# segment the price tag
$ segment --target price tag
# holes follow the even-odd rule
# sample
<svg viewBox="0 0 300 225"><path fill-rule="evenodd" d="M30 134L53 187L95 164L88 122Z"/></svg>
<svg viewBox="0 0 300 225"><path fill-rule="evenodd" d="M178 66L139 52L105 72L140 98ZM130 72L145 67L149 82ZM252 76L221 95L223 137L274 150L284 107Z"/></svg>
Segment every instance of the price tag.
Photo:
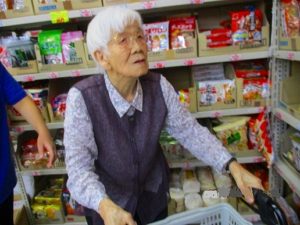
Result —
<svg viewBox="0 0 300 225"><path fill-rule="evenodd" d="M184 65L189 66L191 66L195 64L197 62L193 59L188 59L184 61Z"/></svg>
<svg viewBox="0 0 300 225"><path fill-rule="evenodd" d="M275 115L278 119L282 120L282 114L280 112L276 112Z"/></svg>
<svg viewBox="0 0 300 225"><path fill-rule="evenodd" d="M49 73L48 77L49 75L49 79L54 79L58 78L58 75L60 75L56 72L53 72Z"/></svg>
<svg viewBox="0 0 300 225"><path fill-rule="evenodd" d="M64 10L65 11L58 11L50 12L51 23L54 24L65 23L69 22L69 18L68 11Z"/></svg>
<svg viewBox="0 0 300 225"><path fill-rule="evenodd" d="M191 4L201 4L205 3L205 0L191 0Z"/></svg>
<svg viewBox="0 0 300 225"><path fill-rule="evenodd" d="M157 62L154 64L154 68L164 68L165 67L165 63L163 62Z"/></svg>
<svg viewBox="0 0 300 225"><path fill-rule="evenodd" d="M266 161L263 159L265 158L259 157L255 157L253 160L253 162L258 163Z"/></svg>
<svg viewBox="0 0 300 225"><path fill-rule="evenodd" d="M18 133L22 133L24 130L24 128L20 127L17 127L13 128L14 131Z"/></svg>
<svg viewBox="0 0 300 225"><path fill-rule="evenodd" d="M191 169L191 166L189 160L188 162L187 160L184 164L184 169L188 169L186 170Z"/></svg>
<svg viewBox="0 0 300 225"><path fill-rule="evenodd" d="M24 75L23 81L26 82L31 82L35 80L35 77L32 75L26 75L25 77Z"/></svg>
<svg viewBox="0 0 300 225"><path fill-rule="evenodd" d="M233 61L240 61L242 58L240 54L234 54L230 56L230 60Z"/></svg>
<svg viewBox="0 0 300 225"><path fill-rule="evenodd" d="M84 9L80 10L80 13L81 17L92 17L93 15L92 11L89 9Z"/></svg>
<svg viewBox="0 0 300 225"><path fill-rule="evenodd" d="M264 111L265 109L265 107L259 107L258 109L258 113L260 113Z"/></svg>
<svg viewBox="0 0 300 225"><path fill-rule="evenodd" d="M77 77L81 76L81 74L79 70L75 70L71 72L73 77Z"/></svg>
<svg viewBox="0 0 300 225"><path fill-rule="evenodd" d="M290 51L287 55L287 59L292 60L294 60L295 57L295 53L291 52Z"/></svg>
<svg viewBox="0 0 300 225"><path fill-rule="evenodd" d="M212 117L218 118L216 117L221 117L221 112L216 112L218 111L212 113Z"/></svg>
<svg viewBox="0 0 300 225"><path fill-rule="evenodd" d="M40 176L41 175L39 171L33 171L32 174L34 176Z"/></svg>
<svg viewBox="0 0 300 225"><path fill-rule="evenodd" d="M156 5L156 1L152 0L153 1L147 1L143 2L143 8L146 9L151 9L155 7Z"/></svg>

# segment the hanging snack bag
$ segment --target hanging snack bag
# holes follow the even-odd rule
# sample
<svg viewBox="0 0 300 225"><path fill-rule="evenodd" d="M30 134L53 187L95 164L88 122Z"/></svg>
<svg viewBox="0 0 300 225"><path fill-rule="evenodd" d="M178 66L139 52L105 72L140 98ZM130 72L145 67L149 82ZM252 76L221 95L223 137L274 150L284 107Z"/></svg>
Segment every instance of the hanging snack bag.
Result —
<svg viewBox="0 0 300 225"><path fill-rule="evenodd" d="M191 42L195 37L195 24L196 24L194 15L191 17L174 18L170 19L170 37L171 49L177 49L186 48L190 46L191 46Z"/></svg>
<svg viewBox="0 0 300 225"><path fill-rule="evenodd" d="M42 58L44 64L62 64L63 62L62 52L61 39L61 35L62 31L60 30L50 30L48 31L42 31L38 36L38 42Z"/></svg>
<svg viewBox="0 0 300 225"><path fill-rule="evenodd" d="M66 64L72 64L81 63L82 61L81 57L78 57L76 51L74 42L78 41L83 40L83 35L81 31L76 31L72 32L66 32L61 35L62 48L63 58L63 63Z"/></svg>
<svg viewBox="0 0 300 225"><path fill-rule="evenodd" d="M166 22L161 22L145 24L143 26L144 32L146 36L146 40L148 48L148 51L152 51L155 52L167 50L169 49L169 21L164 21Z"/></svg>
<svg viewBox="0 0 300 225"><path fill-rule="evenodd" d="M300 13L299 6L297 0L281 0L281 22L283 35L286 37L294 37L299 36L300 25L299 16L300 18Z"/></svg>

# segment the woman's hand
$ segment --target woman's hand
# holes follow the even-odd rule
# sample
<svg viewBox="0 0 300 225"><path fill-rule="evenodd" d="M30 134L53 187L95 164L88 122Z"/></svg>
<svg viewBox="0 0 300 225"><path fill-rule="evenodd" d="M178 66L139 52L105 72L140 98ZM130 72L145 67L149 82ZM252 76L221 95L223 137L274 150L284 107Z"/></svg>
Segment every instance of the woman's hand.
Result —
<svg viewBox="0 0 300 225"><path fill-rule="evenodd" d="M103 220L105 225L136 225L136 223L132 217L132 215L128 212L124 210L120 207L114 203L114 202L107 198L101 200L99 207L99 213Z"/></svg>
<svg viewBox="0 0 300 225"><path fill-rule="evenodd" d="M252 188L255 188L263 190L263 187L261 183L261 180L252 174L248 171L236 161L230 162L229 169L238 187L241 191L245 198L247 202L251 204L254 203L254 197L252 192Z"/></svg>
<svg viewBox="0 0 300 225"><path fill-rule="evenodd" d="M39 154L42 158L45 155L47 155L49 159L48 160L47 167L50 168L52 167L54 162L56 158L56 153L55 146L53 143L52 138L49 133L47 129L47 127L40 132L38 134L37 145Z"/></svg>

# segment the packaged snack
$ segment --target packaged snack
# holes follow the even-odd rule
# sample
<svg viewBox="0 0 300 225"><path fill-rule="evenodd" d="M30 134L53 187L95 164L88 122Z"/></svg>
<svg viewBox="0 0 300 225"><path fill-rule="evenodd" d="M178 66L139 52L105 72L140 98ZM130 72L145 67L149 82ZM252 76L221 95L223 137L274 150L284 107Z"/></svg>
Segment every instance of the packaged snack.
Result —
<svg viewBox="0 0 300 225"><path fill-rule="evenodd" d="M198 100L201 106L202 105L211 105L222 102L226 104L230 104L234 103L235 99L234 94L235 88L235 84L234 80L222 80L218 81L210 81L198 82L198 90L200 98Z"/></svg>
<svg viewBox="0 0 300 225"><path fill-rule="evenodd" d="M268 74L269 72L267 68L266 62L258 61L244 61L240 62L237 62L233 63L233 65L235 72L236 77L241 78L247 78L268 77Z"/></svg>
<svg viewBox="0 0 300 225"><path fill-rule="evenodd" d="M210 39L212 41L225 41L229 39L231 39L232 31L230 29L224 28L215 28L208 31L202 32L202 34L205 34L207 39Z"/></svg>
<svg viewBox="0 0 300 225"><path fill-rule="evenodd" d="M145 24L143 26L144 31L148 48L148 51L152 51L154 52L168 50L169 48L169 21L164 21L166 22L161 22Z"/></svg>
<svg viewBox="0 0 300 225"><path fill-rule="evenodd" d="M62 199L64 204L65 210L67 215L76 215L81 216L85 215L83 206L82 206L73 199L72 198L68 189L64 187L62 195Z"/></svg>
<svg viewBox="0 0 300 225"><path fill-rule="evenodd" d="M212 129L215 131L216 135L218 138L230 152L234 152L243 151L248 149L247 127L247 123L250 118L248 117L227 117L231 120L226 122L226 118L222 118L223 120L223 124L215 127Z"/></svg>
<svg viewBox="0 0 300 225"><path fill-rule="evenodd" d="M179 100L187 109L190 105L190 96L189 89L182 89L178 91L179 99Z"/></svg>
<svg viewBox="0 0 300 225"><path fill-rule="evenodd" d="M66 108L66 104L67 94L64 93L57 96L53 99L51 103L54 114L54 116L58 119L59 119L63 120L65 115Z"/></svg>
<svg viewBox="0 0 300 225"><path fill-rule="evenodd" d="M185 194L192 193L196 193L200 192L200 183L197 178L196 174L194 170L182 170L181 182L182 182L183 191Z"/></svg>
<svg viewBox="0 0 300 225"><path fill-rule="evenodd" d="M270 98L270 81L266 78L255 78L251 79L244 79L243 82L243 99L245 100L249 100L266 99Z"/></svg>
<svg viewBox="0 0 300 225"><path fill-rule="evenodd" d="M283 36L288 37L294 37L299 36L300 23L299 19L300 15L299 5L297 1L298 0L281 0L281 21Z"/></svg>
<svg viewBox="0 0 300 225"><path fill-rule="evenodd" d="M195 38L195 24L196 24L194 15L191 17L171 18L170 21L170 37L171 49L175 49L186 48L190 46L191 40Z"/></svg>
<svg viewBox="0 0 300 225"><path fill-rule="evenodd" d="M62 64L63 62L62 52L61 39L61 35L62 31L60 30L50 30L48 31L42 31L38 36L38 42L42 58L44 64Z"/></svg>
<svg viewBox="0 0 300 225"><path fill-rule="evenodd" d="M201 197L198 193L190 193L185 195L185 206L187 210L190 210L204 206L203 205L203 201Z"/></svg>
<svg viewBox="0 0 300 225"><path fill-rule="evenodd" d="M226 79L225 78L224 68L222 63L216 63L214 64L203 65L193 66L192 69L192 73L194 81L198 82L199 81L221 80L222 80Z"/></svg>
<svg viewBox="0 0 300 225"><path fill-rule="evenodd" d="M74 64L81 63L82 61L81 57L78 57L75 47L75 46L74 42L78 41L83 40L83 35L81 31L73 31L75 32L70 32L62 33L61 38L62 45L63 61L64 64Z"/></svg>
<svg viewBox="0 0 300 225"><path fill-rule="evenodd" d="M300 133L294 133L291 137L293 148L292 150L293 154L293 158L295 167L300 173Z"/></svg>
<svg viewBox="0 0 300 225"><path fill-rule="evenodd" d="M245 10L233 12L230 13L231 17L231 18L232 39L234 44L237 44L241 42L252 41L260 41L262 40L262 36L261 32L263 19L261 11L253 7L249 7L249 10Z"/></svg>

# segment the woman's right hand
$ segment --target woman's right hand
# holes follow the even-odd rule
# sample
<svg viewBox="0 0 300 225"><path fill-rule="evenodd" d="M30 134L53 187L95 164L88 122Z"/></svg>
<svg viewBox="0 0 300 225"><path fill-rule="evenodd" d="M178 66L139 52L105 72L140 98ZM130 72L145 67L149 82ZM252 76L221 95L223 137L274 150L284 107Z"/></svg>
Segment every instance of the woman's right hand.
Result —
<svg viewBox="0 0 300 225"><path fill-rule="evenodd" d="M136 225L136 223L133 218L131 214L120 207L114 203L114 202L107 198L102 199L99 206L99 213L103 220L105 225Z"/></svg>

